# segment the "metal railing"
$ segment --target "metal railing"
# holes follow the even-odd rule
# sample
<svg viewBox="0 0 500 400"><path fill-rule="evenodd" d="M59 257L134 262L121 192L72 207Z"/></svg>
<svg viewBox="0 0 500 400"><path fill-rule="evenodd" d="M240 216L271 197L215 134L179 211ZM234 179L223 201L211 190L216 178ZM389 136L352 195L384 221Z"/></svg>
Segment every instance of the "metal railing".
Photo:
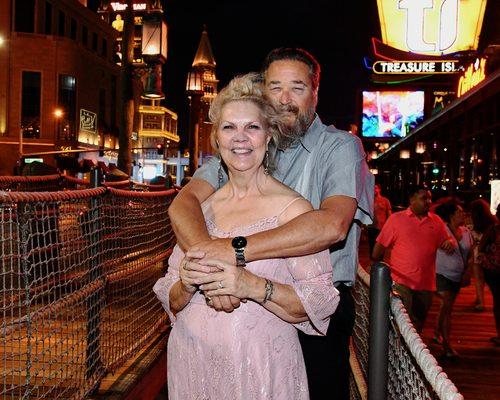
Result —
<svg viewBox="0 0 500 400"><path fill-rule="evenodd" d="M54 192L16 192L0 191L0 311L2 319L0 330L0 399L34 399L47 398L82 399L98 386L105 374L117 368L136 353L145 342L158 332L158 328L166 322L166 315L152 291L152 285L165 273L167 261L175 240L167 213L169 205L175 194L175 190L160 192L135 192L106 187Z"/></svg>
<svg viewBox="0 0 500 400"><path fill-rule="evenodd" d="M413 400L429 399L452 400L463 400L463 396L458 391L456 387L443 371L414 328L400 299L391 293L389 270L384 263L373 265L372 280L362 267L358 267L358 276L354 292L356 307L356 320L352 339L351 370L351 399L367 399L373 400L392 399L397 400L404 399Z"/></svg>

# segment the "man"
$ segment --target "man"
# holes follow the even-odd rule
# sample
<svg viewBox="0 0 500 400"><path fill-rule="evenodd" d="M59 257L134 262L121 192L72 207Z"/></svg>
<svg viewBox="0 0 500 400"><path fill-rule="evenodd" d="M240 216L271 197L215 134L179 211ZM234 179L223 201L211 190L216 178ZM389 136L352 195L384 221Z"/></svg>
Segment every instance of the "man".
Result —
<svg viewBox="0 0 500 400"><path fill-rule="evenodd" d="M409 190L410 205L406 210L395 213L390 216L377 238L372 255L373 260L380 260L387 248L392 249L388 260L396 290L401 297L404 305L418 333L422 331L428 311L432 303L433 293L436 289L436 280L435 263L437 250L441 248L449 253L453 253L453 245L449 238L442 220L437 216L429 212L432 197L430 191L425 186L415 186Z"/></svg>
<svg viewBox="0 0 500 400"><path fill-rule="evenodd" d="M392 213L392 209L390 201L385 197L381 195L381 188L379 184L375 184L374 193L374 213L373 224L368 226L369 249L370 255L371 255L378 235L387 220Z"/></svg>
<svg viewBox="0 0 500 400"><path fill-rule="evenodd" d="M235 263L235 256L240 264L243 257L247 262L260 259L297 256L316 252L330 247L334 282L341 296L339 305L331 320L327 337L301 337L308 376L311 398L347 399L349 392L349 340L354 324L354 305L351 290L356 274L361 223L370 223L373 204L373 177L369 172L360 140L353 135L324 125L315 113L320 77L320 65L307 51L301 49L281 48L272 51L264 61L263 72L265 90L275 104L289 114L288 121L292 133L286 139L288 146L278 151L276 178L300 193L312 203L315 210L302 215L283 226L247 237L243 243L229 239L210 240L199 205L218 188L218 163L215 158L198 170L191 181L178 195L170 207L169 214L180 245L189 251L188 255L201 251L207 258L215 258ZM222 297L212 300L216 309L230 312L239 305L238 299Z"/></svg>

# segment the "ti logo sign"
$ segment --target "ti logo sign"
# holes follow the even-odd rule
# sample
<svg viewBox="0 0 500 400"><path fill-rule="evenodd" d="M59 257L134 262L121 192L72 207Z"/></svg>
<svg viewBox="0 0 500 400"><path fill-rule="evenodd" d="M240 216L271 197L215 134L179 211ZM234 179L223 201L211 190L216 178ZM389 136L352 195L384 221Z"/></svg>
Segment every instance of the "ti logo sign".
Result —
<svg viewBox="0 0 500 400"><path fill-rule="evenodd" d="M482 25L486 0L377 0L381 25L383 43L392 47L409 52L430 55L440 55L463 51L476 49Z"/></svg>

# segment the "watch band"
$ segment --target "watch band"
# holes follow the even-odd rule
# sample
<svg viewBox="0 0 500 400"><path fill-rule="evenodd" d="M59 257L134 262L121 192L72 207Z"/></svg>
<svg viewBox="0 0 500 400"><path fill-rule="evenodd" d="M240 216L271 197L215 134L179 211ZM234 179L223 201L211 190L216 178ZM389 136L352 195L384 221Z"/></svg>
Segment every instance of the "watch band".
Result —
<svg viewBox="0 0 500 400"><path fill-rule="evenodd" d="M244 249L242 248L240 249L235 249L236 257L236 266L238 267L242 267L246 265L246 262L244 254Z"/></svg>

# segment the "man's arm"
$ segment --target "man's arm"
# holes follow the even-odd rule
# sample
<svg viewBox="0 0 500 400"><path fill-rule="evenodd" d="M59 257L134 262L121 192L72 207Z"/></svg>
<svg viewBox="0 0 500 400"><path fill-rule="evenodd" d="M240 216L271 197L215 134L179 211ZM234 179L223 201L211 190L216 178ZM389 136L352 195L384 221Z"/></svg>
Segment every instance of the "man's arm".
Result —
<svg viewBox="0 0 500 400"><path fill-rule="evenodd" d="M189 249L197 243L210 240L201 208L201 203L214 193L215 189L206 181L199 179L192 179L177 195L169 207L168 212L173 229L180 247L185 251Z"/></svg>
<svg viewBox="0 0 500 400"><path fill-rule="evenodd" d="M371 256L372 260L376 261L380 261L382 259L384 252L385 254L386 247L381 244L378 242L376 242L373 249Z"/></svg>
<svg viewBox="0 0 500 400"><path fill-rule="evenodd" d="M320 209L307 212L291 220L287 223L271 230L261 232L247 237L247 245L245 249L245 257L247 261L252 261L262 259L300 256L315 253L325 249L336 243L345 239L350 228L358 204L355 199L347 196L336 195L327 198L320 204ZM205 252L207 259L214 258L234 263L234 250L231 246L231 239L216 239L196 244L192 249Z"/></svg>

